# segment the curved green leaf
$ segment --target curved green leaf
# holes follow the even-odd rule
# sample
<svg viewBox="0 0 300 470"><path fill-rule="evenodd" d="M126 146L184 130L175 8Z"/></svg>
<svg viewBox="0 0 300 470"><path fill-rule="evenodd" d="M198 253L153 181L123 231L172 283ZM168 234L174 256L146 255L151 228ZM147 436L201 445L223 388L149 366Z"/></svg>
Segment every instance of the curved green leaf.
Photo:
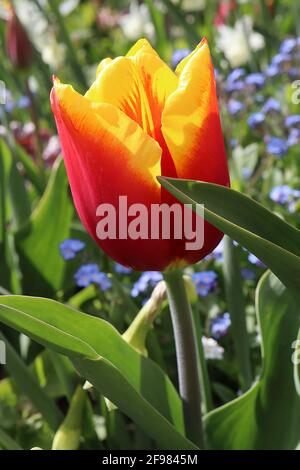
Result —
<svg viewBox="0 0 300 470"><path fill-rule="evenodd" d="M181 401L174 387L168 378L158 366L150 360L140 355L124 341L120 334L108 323L101 319L84 314L60 303L48 299L19 296L1 296L0 301L0 320L6 324L21 331L42 344L70 357L84 378L94 384L96 388L112 401L138 424L145 431L155 439L160 447L171 449L196 449L194 445L182 435L184 427Z"/></svg>
<svg viewBox="0 0 300 470"><path fill-rule="evenodd" d="M23 292L37 295L52 296L62 285L65 274L66 265L59 252L59 244L70 235L70 226L73 214L73 207L68 194L68 182L62 160L60 160L54 169L46 190L38 206L31 216L27 223L16 235L16 245L20 260L20 264L23 275Z"/></svg>
<svg viewBox="0 0 300 470"><path fill-rule="evenodd" d="M63 419L63 415L57 407L55 403L39 385L31 371L22 360L8 341L0 331L0 340L4 340L6 347L7 360L5 367L14 381L18 386L21 392L28 397L39 412L40 412L53 431L55 431Z"/></svg>
<svg viewBox="0 0 300 470"><path fill-rule="evenodd" d="M275 449L295 449L300 440L300 398L297 394L294 383L292 356L292 344L296 337L299 326L299 309L296 301L278 279L267 272L260 281L257 289L256 304L258 318L262 340L263 367L260 379L251 390L240 397L208 414L205 420L205 426L209 447L215 449L248 450Z"/></svg>
<svg viewBox="0 0 300 470"><path fill-rule="evenodd" d="M11 450L15 451L16 450L23 450L18 444L18 443L9 436L5 431L0 428L0 449Z"/></svg>
<svg viewBox="0 0 300 470"><path fill-rule="evenodd" d="M287 287L299 298L300 288L300 231L294 228L250 198L229 188L209 183L159 177L161 184L182 203L194 205L192 210L196 210L196 204L204 204L204 216L206 220L233 239L237 241L253 253L270 268Z"/></svg>

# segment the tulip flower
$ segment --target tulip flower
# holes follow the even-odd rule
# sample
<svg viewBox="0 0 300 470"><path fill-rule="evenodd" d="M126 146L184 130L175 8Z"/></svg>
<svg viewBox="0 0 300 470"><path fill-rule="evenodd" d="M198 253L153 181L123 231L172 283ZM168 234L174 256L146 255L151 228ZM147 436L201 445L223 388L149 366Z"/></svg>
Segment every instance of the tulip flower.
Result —
<svg viewBox="0 0 300 470"><path fill-rule="evenodd" d="M20 69L24 69L30 66L32 61L33 53L32 46L27 34L19 20L14 9L11 7L9 11L9 15L7 23L6 38L6 46L7 54L11 62L16 68Z"/></svg>
<svg viewBox="0 0 300 470"><path fill-rule="evenodd" d="M209 48L205 38L191 54L181 61L174 72L164 63L146 40L140 39L124 57L102 60L98 66L96 80L83 97L69 85L63 84L56 78L51 94L51 103L57 126L68 176L75 205L80 218L86 229L106 253L119 263L137 270L158 270L163 271L197 262L211 252L224 235L205 221L204 226L204 244L201 249L187 250L184 237L165 239L160 235L158 239L141 237L136 239L118 237L99 240L96 229L98 224L97 207L101 204L112 204L119 213L119 196L127 196L128 206L142 204L150 210L152 204L172 204L177 201L160 186L156 176L193 179L229 186L229 180L227 163L219 116L213 69Z"/></svg>

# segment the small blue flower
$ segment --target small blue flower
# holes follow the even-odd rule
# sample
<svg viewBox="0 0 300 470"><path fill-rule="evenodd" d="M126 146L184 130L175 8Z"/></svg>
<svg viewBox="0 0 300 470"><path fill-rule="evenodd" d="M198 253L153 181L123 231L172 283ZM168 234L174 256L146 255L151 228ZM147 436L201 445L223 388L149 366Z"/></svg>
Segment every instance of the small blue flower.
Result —
<svg viewBox="0 0 300 470"><path fill-rule="evenodd" d="M94 283L98 285L104 291L111 288L112 284L110 280L104 272L100 272L98 265L93 263L89 263L81 266L77 271L74 276L77 286L82 287L86 287Z"/></svg>
<svg viewBox="0 0 300 470"><path fill-rule="evenodd" d="M207 260L209 260L213 259L217 261L222 262L223 260L224 242L224 240L222 239L215 249L208 255L204 258Z"/></svg>
<svg viewBox="0 0 300 470"><path fill-rule="evenodd" d="M245 88L245 84L244 81L240 80L232 82L227 82L226 86L225 87L225 91L228 93L236 92L241 91Z"/></svg>
<svg viewBox="0 0 300 470"><path fill-rule="evenodd" d="M86 287L91 284L93 283L93 279L95 275L96 275L100 272L99 269L98 265L93 263L89 263L91 264L85 264L80 267L77 271L74 276L76 283L79 287Z"/></svg>
<svg viewBox="0 0 300 470"><path fill-rule="evenodd" d="M17 107L20 109L24 109L29 107L30 105L30 100L28 96L24 95L17 101Z"/></svg>
<svg viewBox="0 0 300 470"><path fill-rule="evenodd" d="M265 72L265 75L270 78L274 78L276 76L280 74L280 70L278 66L274 64L270 64L267 68Z"/></svg>
<svg viewBox="0 0 300 470"><path fill-rule="evenodd" d="M276 137L267 137L266 140L267 146L267 150L269 154L279 157L283 157L287 152L288 150L288 146L287 142L283 139Z"/></svg>
<svg viewBox="0 0 300 470"><path fill-rule="evenodd" d="M254 254L250 253L249 252L248 259L248 260L250 263L259 267L265 268L266 267L264 263L259 260Z"/></svg>
<svg viewBox="0 0 300 470"><path fill-rule="evenodd" d="M296 114L292 115L290 115L286 117L285 122L285 126L288 128L294 127L300 124L300 115Z"/></svg>
<svg viewBox="0 0 300 470"><path fill-rule="evenodd" d="M290 186L286 185L280 185L273 187L269 195L271 200L277 203L282 205L287 203L291 201L296 198L300 198L300 191L292 188Z"/></svg>
<svg viewBox="0 0 300 470"><path fill-rule="evenodd" d="M254 271L251 269L246 267L241 269L241 275L243 279L247 280L251 280L251 281L256 279L256 275Z"/></svg>
<svg viewBox="0 0 300 470"><path fill-rule="evenodd" d="M232 83L237 81L241 79L245 74L245 69L243 68L237 68L233 70L229 73L229 74L227 78L227 83Z"/></svg>
<svg viewBox="0 0 300 470"><path fill-rule="evenodd" d="M253 129L263 124L265 120L265 116L264 113L260 112L257 112L250 115L247 121L250 128Z"/></svg>
<svg viewBox="0 0 300 470"><path fill-rule="evenodd" d="M297 39L295 38L287 38L283 40L280 46L280 53L286 54L290 54L297 46Z"/></svg>
<svg viewBox="0 0 300 470"><path fill-rule="evenodd" d="M240 112L245 108L245 105L241 102L237 100L233 99L230 99L227 104L227 108L230 115L231 114L233 116L237 115Z"/></svg>
<svg viewBox="0 0 300 470"><path fill-rule="evenodd" d="M265 76L261 73L250 73L245 79L246 84L250 86L253 86L257 88L262 88L265 84Z"/></svg>
<svg viewBox="0 0 300 470"><path fill-rule="evenodd" d="M294 213L296 211L297 207L297 203L298 201L294 199L290 201L289 201L287 205L288 212L290 213Z"/></svg>
<svg viewBox="0 0 300 470"><path fill-rule="evenodd" d="M280 103L275 99L271 97L265 102L265 103L262 109L262 112L266 114L270 112L280 112L281 108Z"/></svg>
<svg viewBox="0 0 300 470"><path fill-rule="evenodd" d="M173 52L172 57L172 64L174 68L186 57L191 53L191 50L186 48L182 48L184 49L178 49Z"/></svg>
<svg viewBox="0 0 300 470"><path fill-rule="evenodd" d="M133 272L132 268L123 266L123 265L119 263L115 263L114 268L115 272L117 272L119 274L129 274Z"/></svg>
<svg viewBox="0 0 300 470"><path fill-rule="evenodd" d="M91 277L91 283L94 283L98 285L102 291L105 291L111 288L112 287L112 283L110 279L108 277L106 273L102 272L100 272L93 274Z"/></svg>
<svg viewBox="0 0 300 470"><path fill-rule="evenodd" d="M132 297L136 297L141 294L144 294L150 288L154 288L158 282L160 282L163 278L161 273L157 271L145 271L136 282L135 282L131 291L131 295Z"/></svg>
<svg viewBox="0 0 300 470"><path fill-rule="evenodd" d="M300 142L300 129L296 128L292 128L290 131L287 141L287 145L290 147L296 145Z"/></svg>
<svg viewBox="0 0 300 470"><path fill-rule="evenodd" d="M227 312L220 316L217 317L211 320L211 334L214 339L218 340L222 337L226 335L231 324L230 316L228 312Z"/></svg>
<svg viewBox="0 0 300 470"><path fill-rule="evenodd" d="M272 60L271 64L275 66L280 66L285 63L287 63L291 61L291 56L288 54L282 53L278 53L280 54L276 54L272 59Z"/></svg>
<svg viewBox="0 0 300 470"><path fill-rule="evenodd" d="M290 198L293 190L287 185L280 185L273 187L269 195L271 200L277 203L281 204L285 204Z"/></svg>
<svg viewBox="0 0 300 470"><path fill-rule="evenodd" d="M210 292L214 291L217 285L217 274L213 271L205 271L201 272L195 273L191 276L195 284L196 290L198 294L199 295L203 297L208 295Z"/></svg>
<svg viewBox="0 0 300 470"><path fill-rule="evenodd" d="M66 239L59 245L61 256L66 260L70 260L74 258L75 258L76 254L85 248L85 243L80 240L74 239Z"/></svg>
<svg viewBox="0 0 300 470"><path fill-rule="evenodd" d="M12 101L11 101L8 99L5 104L5 108L6 112L10 114L11 113L12 113L15 107L15 103Z"/></svg>
<svg viewBox="0 0 300 470"><path fill-rule="evenodd" d="M223 238L214 250L213 250L212 254L213 258L217 261L222 261L223 257L224 245L224 240Z"/></svg>

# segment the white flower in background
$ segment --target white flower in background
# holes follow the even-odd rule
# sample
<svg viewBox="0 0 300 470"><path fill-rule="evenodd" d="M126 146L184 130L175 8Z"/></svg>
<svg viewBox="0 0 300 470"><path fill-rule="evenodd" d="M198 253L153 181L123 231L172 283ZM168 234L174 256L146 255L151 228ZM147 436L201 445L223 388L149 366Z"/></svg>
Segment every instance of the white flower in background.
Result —
<svg viewBox="0 0 300 470"><path fill-rule="evenodd" d="M66 54L66 47L63 43L58 43L53 36L49 34L47 38L44 42L41 52L42 57L43 61L49 65L52 69L56 69L62 66L65 60Z"/></svg>
<svg viewBox="0 0 300 470"><path fill-rule="evenodd" d="M233 69L246 63L250 60L252 51L257 51L261 49L265 46L265 41L263 36L259 33L253 31L253 27L252 19L246 15L236 22L234 28L226 25L220 25L218 28L217 47L222 51Z"/></svg>
<svg viewBox="0 0 300 470"><path fill-rule="evenodd" d="M125 36L129 39L134 41L145 35L147 37L151 40L154 37L155 31L153 24L150 17L149 11L147 5L143 4L139 5L135 0L130 3L129 13L122 15L119 20L119 24Z"/></svg>
<svg viewBox="0 0 300 470"><path fill-rule="evenodd" d="M25 26L29 33L34 44L38 40L35 38L40 38L46 31L48 27L47 21L40 10L34 2L27 0L16 0L14 3L18 16L21 22Z"/></svg>
<svg viewBox="0 0 300 470"><path fill-rule="evenodd" d="M34 2L27 0L16 0L15 3L17 14L21 22L25 27L35 47L41 54L43 61L49 65L52 70L56 70L64 63L66 54L66 48L64 44L58 43L49 24L38 7ZM39 1L42 5L42 1Z"/></svg>
<svg viewBox="0 0 300 470"><path fill-rule="evenodd" d="M67 16L75 10L78 6L80 2L78 1L80 0L63 0L59 5L59 10L62 16Z"/></svg>
<svg viewBox="0 0 300 470"><path fill-rule="evenodd" d="M202 336L202 342L204 350L204 354L206 359L215 359L219 360L223 359L224 352L224 348L223 348L212 338L207 338L206 336Z"/></svg>

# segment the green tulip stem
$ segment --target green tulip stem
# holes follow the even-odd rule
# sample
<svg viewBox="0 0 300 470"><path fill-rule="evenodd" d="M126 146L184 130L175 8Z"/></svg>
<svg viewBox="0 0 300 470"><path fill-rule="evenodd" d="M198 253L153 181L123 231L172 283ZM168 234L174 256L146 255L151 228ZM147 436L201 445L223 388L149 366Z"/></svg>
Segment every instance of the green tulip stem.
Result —
<svg viewBox="0 0 300 470"><path fill-rule="evenodd" d="M181 270L168 272L163 274L166 284L174 333L178 372L179 390L183 403L184 416L186 436L193 442L201 448L204 448L204 442L201 409L201 392L199 376L199 364L196 337L191 308L188 300Z"/></svg>
<svg viewBox="0 0 300 470"><path fill-rule="evenodd" d="M212 391L211 388L208 372L204 349L202 341L202 335L203 337L201 321L199 313L193 309L193 319L195 327L197 344L198 353L200 369L199 371L200 379L201 392L203 404L203 412L207 413L213 409Z"/></svg>

